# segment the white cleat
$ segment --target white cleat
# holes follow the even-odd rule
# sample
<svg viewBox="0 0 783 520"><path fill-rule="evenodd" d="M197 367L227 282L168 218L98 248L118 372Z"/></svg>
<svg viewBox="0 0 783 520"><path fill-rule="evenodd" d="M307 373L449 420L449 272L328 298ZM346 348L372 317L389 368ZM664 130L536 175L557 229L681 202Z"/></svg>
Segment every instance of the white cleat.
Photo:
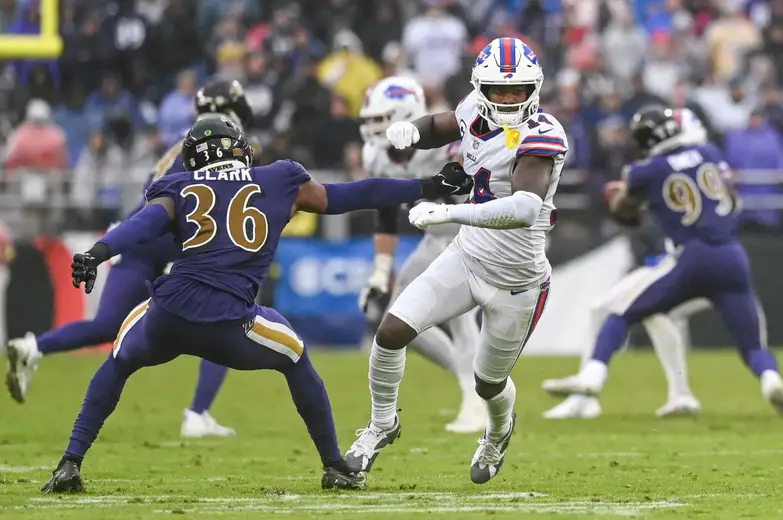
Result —
<svg viewBox="0 0 783 520"><path fill-rule="evenodd" d="M32 377L38 366L38 362L42 356L37 347L37 342L34 334L28 333L22 338L16 338L9 341L7 345L8 370L6 376L6 385L13 399L20 403L24 403L31 383Z"/></svg>
<svg viewBox="0 0 783 520"><path fill-rule="evenodd" d="M488 412L485 401L473 391L464 394L461 406L458 414L454 421L446 425L445 429L450 432L457 433L477 433L482 432L487 428L488 422Z"/></svg>
<svg viewBox="0 0 783 520"><path fill-rule="evenodd" d="M542 414L542 417L546 419L569 419L573 418L586 419L593 419L599 417L602 411L599 401L596 397L575 394L569 396L561 403Z"/></svg>
<svg viewBox="0 0 783 520"><path fill-rule="evenodd" d="M669 417L693 415L701 414L702 408L699 401L693 395L680 395L669 399L666 404L658 409L655 413L657 417Z"/></svg>
<svg viewBox="0 0 783 520"><path fill-rule="evenodd" d="M558 379L553 379L545 380L542 384L542 389L553 396L562 397L569 396L575 394L590 396L597 396L601 390L600 386L591 384L579 375Z"/></svg>
<svg viewBox="0 0 783 520"><path fill-rule="evenodd" d="M345 455L344 459L347 467L352 473L369 472L378 456L383 448L394 443L400 437L401 431L401 426L399 417L395 416L395 421L391 429L385 430L377 426L371 420L367 427L356 431L357 438Z"/></svg>
<svg viewBox="0 0 783 520"><path fill-rule="evenodd" d="M222 437L228 437L236 435L235 430L229 427L222 426L206 411L199 414L187 408L184 412L184 419L181 429L181 436L189 438L200 438L209 436Z"/></svg>
<svg viewBox="0 0 783 520"><path fill-rule="evenodd" d="M765 370L761 376L761 380L762 394L779 413L783 416L783 382L780 376L777 372L770 370Z"/></svg>

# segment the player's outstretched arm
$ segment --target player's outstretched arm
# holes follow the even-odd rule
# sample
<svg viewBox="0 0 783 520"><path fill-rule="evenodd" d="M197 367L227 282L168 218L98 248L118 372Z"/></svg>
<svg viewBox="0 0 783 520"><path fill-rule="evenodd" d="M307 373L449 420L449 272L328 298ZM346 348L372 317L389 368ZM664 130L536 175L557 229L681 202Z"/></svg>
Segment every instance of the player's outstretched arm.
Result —
<svg viewBox="0 0 783 520"><path fill-rule="evenodd" d="M454 111L437 113L424 116L411 122L395 122L387 130L386 135L392 145L398 149L404 149L413 146L419 149L430 149L439 148L461 139L460 129Z"/></svg>
<svg viewBox="0 0 783 520"><path fill-rule="evenodd" d="M394 258L398 241L398 227L397 223L399 210L397 206L380 208L377 213L377 225L374 237L374 268L371 275L360 292L358 301L360 309L366 314L370 301L381 301L389 294L391 277L393 269Z"/></svg>
<svg viewBox="0 0 783 520"><path fill-rule="evenodd" d="M365 209L375 209L412 202L422 198L436 198L467 194L472 190L473 179L460 168L448 168L447 164L442 171L432 177L424 179L401 179L369 178L354 182L327 184L321 184L313 180L309 180L301 185L293 209L312 213L339 214Z"/></svg>
<svg viewBox="0 0 783 520"><path fill-rule="evenodd" d="M91 293L97 274L97 266L114 256L120 254L130 247L153 240L169 231L170 225L174 217L175 211L174 201L168 197L159 197L153 199L142 209L116 227L107 232L89 251L74 255L72 266L73 285L78 288L84 281L86 293Z"/></svg>
<svg viewBox="0 0 783 520"><path fill-rule="evenodd" d="M422 203L412 209L408 217L412 224L423 229L431 225L453 222L476 227L495 229L511 229L529 227L534 223L539 214L548 190L554 165L554 158L550 156L524 155L518 158L511 180L512 196L491 200L481 204L467 204L449 205Z"/></svg>

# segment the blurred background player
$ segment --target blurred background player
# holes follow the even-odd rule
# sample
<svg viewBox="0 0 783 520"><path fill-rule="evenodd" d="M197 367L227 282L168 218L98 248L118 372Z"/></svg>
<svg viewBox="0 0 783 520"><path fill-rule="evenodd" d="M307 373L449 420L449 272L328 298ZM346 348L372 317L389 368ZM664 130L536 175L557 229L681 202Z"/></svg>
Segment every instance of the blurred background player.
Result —
<svg viewBox="0 0 783 520"><path fill-rule="evenodd" d="M743 360L760 381L762 394L779 412L783 413L783 383L779 374L777 361L766 345L746 252L734 236L740 202L730 183L728 166L718 148L710 143L698 145L682 143L682 126L671 109L655 106L643 109L634 116L631 125L632 134L646 159L629 165L624 180L607 186L610 210L616 218L629 224L638 223L641 205L646 204L674 246L674 251L641 278L620 298L615 301L599 332L591 358L576 376L547 383L544 389L555 395L598 395L607 379L608 362L624 342L629 326L651 316L668 312L678 306L698 298L707 298L713 303L736 342Z"/></svg>
<svg viewBox="0 0 783 520"><path fill-rule="evenodd" d="M406 149L401 151L390 146L385 131L395 122L410 122L427 114L424 91L417 81L409 77L391 76L380 81L370 89L360 112L361 132L364 143L362 155L364 171L371 177L407 178L425 177L459 155L459 142L429 150ZM455 420L447 425L445 430L460 433L472 433L484 431L487 421L486 405L474 390L473 363L476 348L480 341L479 330L475 312L470 311L447 322L451 337L437 326L425 330L415 339L411 346L429 360L450 371L456 376L462 395L460 410ZM391 302L446 249L459 230L459 225L445 225L428 229L416 248L407 259L395 281L393 292L389 297L394 258L398 241L398 226L399 206L378 209L377 232L374 237L375 249L374 270L360 294L359 305L366 314L374 306L381 307L381 312Z"/></svg>
<svg viewBox="0 0 783 520"><path fill-rule="evenodd" d="M41 357L56 353L66 352L114 341L124 319L133 308L148 297L145 281L157 278L180 255L180 250L172 235L166 235L152 242L131 249L113 258L97 312L93 319L74 322L36 337L32 332L21 338L10 339L7 346L8 366L6 382L12 397L21 404L27 396L32 378ZM230 436L236 434L233 429L221 425L210 415L209 410L225 378L227 368L202 360L197 384L191 408L185 409L181 432L183 437ZM227 115L239 126L252 124L252 114L242 86L238 81L215 80L207 84L196 93L195 104L198 118L217 113ZM183 140L181 137L158 162L145 187L159 178L183 170L181 153ZM143 199L141 204L131 215L143 207Z"/></svg>
<svg viewBox="0 0 783 520"><path fill-rule="evenodd" d="M151 296L128 314L120 329L114 348L92 379L64 455L42 493L80 492L84 489L80 473L82 462L108 416L114 411L128 378L141 368L167 363L186 353L239 370L275 370L284 374L293 400L320 455L324 468L322 488L356 489L365 487L366 475L349 471L339 450L328 394L301 340L285 318L272 308L255 305L256 296L271 266L283 228L298 211L332 214L409 202L425 197L468 193L473 181L463 172L445 171L423 180L367 179L353 183L323 184L315 182L301 165L289 160L252 168L253 149L241 129L227 117L213 115L196 122L185 138L182 150L184 171L155 180L146 192L146 206L100 239L87 253L73 255L73 283L77 288L84 281L87 294L92 291L100 264L132 247L172 232L183 250L171 270L148 285Z"/></svg>
<svg viewBox="0 0 783 520"><path fill-rule="evenodd" d="M668 387L668 401L655 412L659 416L698 414L702 406L694 396L688 383L686 353L688 346L688 317L712 307L707 298L698 298L676 307L666 314L658 314L645 318L642 322L664 371ZM605 296L596 302L591 309L592 329L595 337L604 321L636 285L648 276L654 266L642 266L629 273ZM602 413L598 397L574 394L543 414L544 418L553 419L576 418L596 418ZM674 110L674 118L681 126L681 133L673 139L685 146L698 146L706 144L708 140L706 129L696 115L689 109ZM559 379L545 380L542 385L544 391L555 390L569 382ZM582 367L592 357L594 344L591 343L582 356ZM674 247L669 238L665 242L668 253L674 253Z"/></svg>
<svg viewBox="0 0 783 520"><path fill-rule="evenodd" d="M397 410L397 397L405 366L406 348L422 331L479 307L483 310L481 337L474 363L476 391L488 405L489 422L470 463L470 479L477 484L487 483L501 469L517 418L514 409L516 390L510 373L542 315L549 292L551 267L545 253L546 236L557 220L553 201L568 147L564 129L554 117L539 110L539 97L545 76L534 51L517 38L497 38L484 47L475 61L471 78L474 90L452 111L428 115L411 122L396 122L387 129L387 138L395 148L433 149L460 139L466 172L475 177L470 203L452 205L423 202L410 210L409 221L421 229L448 223L463 224L454 242L400 294L377 330L370 358L371 419L346 454L346 461L356 470L369 471L381 449L395 441L401 430ZM453 169L462 169L458 163L451 163Z"/></svg>

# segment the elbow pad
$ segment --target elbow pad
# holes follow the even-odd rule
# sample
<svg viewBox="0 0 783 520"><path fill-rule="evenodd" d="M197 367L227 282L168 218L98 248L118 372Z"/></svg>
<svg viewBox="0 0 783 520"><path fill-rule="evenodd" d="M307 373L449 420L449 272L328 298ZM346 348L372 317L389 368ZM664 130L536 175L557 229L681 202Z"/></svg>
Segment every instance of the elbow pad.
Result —
<svg viewBox="0 0 783 520"><path fill-rule="evenodd" d="M389 207L379 208L377 212L376 223L376 233L382 234L397 235L398 233L398 224L399 206L391 206Z"/></svg>

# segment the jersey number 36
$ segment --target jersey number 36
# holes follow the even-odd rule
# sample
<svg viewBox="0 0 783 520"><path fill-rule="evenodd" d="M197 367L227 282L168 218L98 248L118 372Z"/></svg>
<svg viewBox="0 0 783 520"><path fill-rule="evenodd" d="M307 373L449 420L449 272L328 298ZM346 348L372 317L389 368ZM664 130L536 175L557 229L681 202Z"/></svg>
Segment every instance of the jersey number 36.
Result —
<svg viewBox="0 0 783 520"><path fill-rule="evenodd" d="M238 190L229 203L226 214L225 228L230 239L237 247L249 252L258 252L266 242L268 234L268 223L266 215L258 209L248 205L252 196L263 192L257 184L247 184ZM186 221L196 225L197 229L193 235L182 243L183 251L192 248L202 247L214 239L218 231L218 224L210 214L215 206L217 199L214 190L209 186L202 184L196 184L185 187L180 193L184 197L193 197L196 203L194 209L186 217Z"/></svg>
<svg viewBox="0 0 783 520"><path fill-rule="evenodd" d="M682 226L690 226L696 223L703 211L704 205L703 197L716 202L714 210L718 216L727 216L733 209L734 204L716 165L707 162L699 168L695 177L696 181L690 176L680 173L673 173L666 178L663 185L663 199L667 207L673 211L682 214L681 221Z"/></svg>

